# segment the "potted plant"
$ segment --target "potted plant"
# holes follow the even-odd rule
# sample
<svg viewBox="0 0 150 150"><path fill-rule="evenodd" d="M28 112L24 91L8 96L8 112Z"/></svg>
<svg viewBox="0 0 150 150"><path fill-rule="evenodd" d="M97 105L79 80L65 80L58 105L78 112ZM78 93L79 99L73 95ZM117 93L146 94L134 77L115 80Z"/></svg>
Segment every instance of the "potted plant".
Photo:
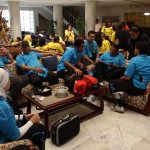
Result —
<svg viewBox="0 0 150 150"><path fill-rule="evenodd" d="M48 33L54 36L56 32L55 24L56 26L57 24L57 22L53 20L50 20L48 23Z"/></svg>
<svg viewBox="0 0 150 150"><path fill-rule="evenodd" d="M78 17L75 21L75 27L77 30L78 32L78 36L77 34L78 38L86 39L85 38L85 21L82 17Z"/></svg>

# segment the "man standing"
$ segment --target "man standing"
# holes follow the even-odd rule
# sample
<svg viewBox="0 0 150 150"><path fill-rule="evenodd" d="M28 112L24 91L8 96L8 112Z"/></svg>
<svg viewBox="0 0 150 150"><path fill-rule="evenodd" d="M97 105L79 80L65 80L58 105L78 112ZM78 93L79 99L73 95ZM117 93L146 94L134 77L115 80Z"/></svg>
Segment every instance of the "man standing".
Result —
<svg viewBox="0 0 150 150"><path fill-rule="evenodd" d="M101 24L100 24L98 19L96 19L95 24L95 33L98 34L96 33L100 32L101 26Z"/></svg>
<svg viewBox="0 0 150 150"><path fill-rule="evenodd" d="M39 53L31 51L28 41L24 41L23 40L21 48L22 47L23 54L18 55L16 59L17 65L19 67L22 69L22 73L27 76L28 76L29 80L30 83L34 86L40 86L42 85L42 81L48 81L51 85L56 84L58 83L58 79L57 74L50 72L43 66L39 63L38 58L45 56L49 56L53 54L49 53Z"/></svg>
<svg viewBox="0 0 150 150"><path fill-rule="evenodd" d="M134 27L132 27L130 31L131 40L130 45L131 45L129 53L129 58L130 60L133 56L134 57L135 44L140 41L147 42L148 46L150 47L149 39L148 38L146 34L141 32L139 29L140 28ZM150 48L147 53L149 56L150 54Z"/></svg>

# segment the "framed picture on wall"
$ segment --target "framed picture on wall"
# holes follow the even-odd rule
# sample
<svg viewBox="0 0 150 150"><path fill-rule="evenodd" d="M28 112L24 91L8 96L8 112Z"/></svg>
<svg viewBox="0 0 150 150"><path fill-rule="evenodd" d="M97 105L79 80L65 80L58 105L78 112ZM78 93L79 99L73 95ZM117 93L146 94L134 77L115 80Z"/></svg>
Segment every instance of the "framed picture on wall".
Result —
<svg viewBox="0 0 150 150"><path fill-rule="evenodd" d="M120 16L102 16L102 22L107 22L105 21L109 20L113 22L119 22L120 20Z"/></svg>

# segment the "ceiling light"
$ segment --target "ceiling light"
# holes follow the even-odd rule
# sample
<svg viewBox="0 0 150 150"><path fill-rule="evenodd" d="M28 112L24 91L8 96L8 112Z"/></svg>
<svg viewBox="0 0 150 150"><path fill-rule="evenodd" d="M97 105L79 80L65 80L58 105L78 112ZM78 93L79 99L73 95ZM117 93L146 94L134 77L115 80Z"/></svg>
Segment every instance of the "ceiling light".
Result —
<svg viewBox="0 0 150 150"><path fill-rule="evenodd" d="M149 16L150 14L149 12L145 12L144 14L145 16Z"/></svg>

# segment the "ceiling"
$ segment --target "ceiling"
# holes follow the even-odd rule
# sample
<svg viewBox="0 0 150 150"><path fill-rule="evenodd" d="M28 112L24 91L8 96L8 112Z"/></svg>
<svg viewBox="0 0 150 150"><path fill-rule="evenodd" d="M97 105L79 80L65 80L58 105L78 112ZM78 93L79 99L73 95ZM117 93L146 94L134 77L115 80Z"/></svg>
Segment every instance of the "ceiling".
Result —
<svg viewBox="0 0 150 150"><path fill-rule="evenodd" d="M84 3L88 0L0 0L0 6L7 6L7 1L20 1L20 6L29 7L33 7L50 6L55 5L72 6L81 6L83 5L84 7ZM93 1L97 1L97 4L100 6L104 6L121 5L147 5L145 6L150 5L150 0L90 0Z"/></svg>

